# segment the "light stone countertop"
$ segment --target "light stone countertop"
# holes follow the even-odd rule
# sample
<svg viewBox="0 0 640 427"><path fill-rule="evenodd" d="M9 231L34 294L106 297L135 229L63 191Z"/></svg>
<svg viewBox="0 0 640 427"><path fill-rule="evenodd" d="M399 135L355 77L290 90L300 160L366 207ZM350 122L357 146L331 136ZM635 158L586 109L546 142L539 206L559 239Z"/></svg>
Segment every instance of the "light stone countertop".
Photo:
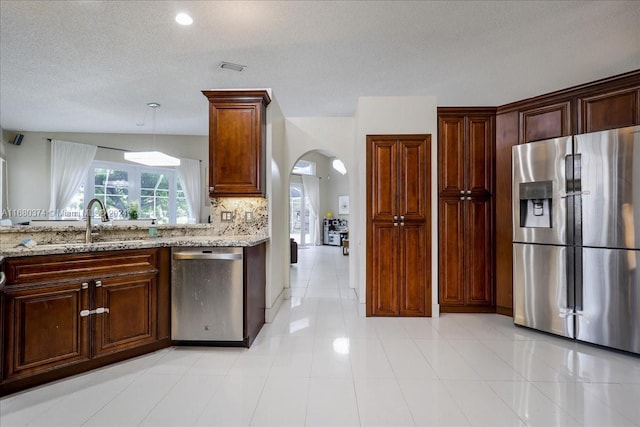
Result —
<svg viewBox="0 0 640 427"><path fill-rule="evenodd" d="M0 252L0 261L5 257L83 253L90 252L99 252L117 250L139 249L161 247L245 247L258 245L269 240L267 236L253 236L249 235L233 236L219 236L202 235L196 236L165 237L133 239L95 242L90 244L82 243L66 243L40 244L32 248L21 246L3 248Z"/></svg>

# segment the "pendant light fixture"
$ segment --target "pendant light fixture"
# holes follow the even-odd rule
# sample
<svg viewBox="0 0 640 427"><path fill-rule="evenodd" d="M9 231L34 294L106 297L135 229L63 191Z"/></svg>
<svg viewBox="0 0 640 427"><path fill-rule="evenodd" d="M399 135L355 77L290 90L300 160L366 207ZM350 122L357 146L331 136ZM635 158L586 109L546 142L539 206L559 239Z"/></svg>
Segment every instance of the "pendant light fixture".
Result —
<svg viewBox="0 0 640 427"><path fill-rule="evenodd" d="M124 155L125 160L149 166L180 166L180 159L155 150L155 135L156 109L162 106L156 102L151 102L146 105L151 108L153 113L152 118L153 135L152 138L152 147L153 151L135 152L125 152Z"/></svg>

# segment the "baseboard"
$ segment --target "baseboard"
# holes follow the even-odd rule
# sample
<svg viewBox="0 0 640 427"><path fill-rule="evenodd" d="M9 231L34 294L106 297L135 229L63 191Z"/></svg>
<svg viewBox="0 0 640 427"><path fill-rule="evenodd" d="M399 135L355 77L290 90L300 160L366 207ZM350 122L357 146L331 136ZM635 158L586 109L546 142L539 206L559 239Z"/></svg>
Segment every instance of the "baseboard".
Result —
<svg viewBox="0 0 640 427"><path fill-rule="evenodd" d="M265 323L272 323L275 318L285 298L286 291L289 291L289 297L290 299L290 288L283 288L282 290L273 303L271 308L265 308Z"/></svg>
<svg viewBox="0 0 640 427"><path fill-rule="evenodd" d="M495 313L497 309L493 306L446 306L444 305L440 307L440 313Z"/></svg>

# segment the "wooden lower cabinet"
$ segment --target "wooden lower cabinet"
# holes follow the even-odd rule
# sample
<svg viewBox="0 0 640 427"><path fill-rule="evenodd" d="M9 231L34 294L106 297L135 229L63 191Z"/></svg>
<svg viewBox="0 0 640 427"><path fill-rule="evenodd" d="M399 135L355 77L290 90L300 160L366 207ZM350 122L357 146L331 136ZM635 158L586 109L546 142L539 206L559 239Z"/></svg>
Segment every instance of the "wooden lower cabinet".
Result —
<svg viewBox="0 0 640 427"><path fill-rule="evenodd" d="M142 274L101 280L101 286L96 289L96 307L107 307L109 311L95 317L93 338L94 346L93 356L97 357L130 348L154 342L156 338L157 321L155 321L157 309L156 298L156 274Z"/></svg>
<svg viewBox="0 0 640 427"><path fill-rule="evenodd" d="M452 197L440 199L439 219L440 223L439 280L440 309L444 312L485 311L494 311L492 276L492 229L491 225L492 217L491 200L487 197L461 197Z"/></svg>
<svg viewBox="0 0 640 427"><path fill-rule="evenodd" d="M88 294L80 281L36 287L15 289L8 287L4 293L5 302L4 307L6 331L4 380L33 375L61 366L68 366L89 360L90 356L89 345L88 318L82 318L78 315L83 308L88 306Z"/></svg>
<svg viewBox="0 0 640 427"><path fill-rule="evenodd" d="M2 380L0 384L0 396L30 387L169 346L172 342L166 334L170 327L170 309L168 300L170 265L160 261L169 259L167 248L82 254L22 257L5 259L7 283L0 296L2 302L3 352Z"/></svg>

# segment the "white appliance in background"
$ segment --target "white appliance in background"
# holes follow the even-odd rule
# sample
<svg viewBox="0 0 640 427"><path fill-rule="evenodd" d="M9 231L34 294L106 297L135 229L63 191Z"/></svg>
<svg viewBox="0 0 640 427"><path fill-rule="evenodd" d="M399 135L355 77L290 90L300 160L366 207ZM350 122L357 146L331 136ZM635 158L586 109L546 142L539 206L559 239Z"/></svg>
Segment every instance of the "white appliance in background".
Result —
<svg viewBox="0 0 640 427"><path fill-rule="evenodd" d="M348 222L344 219L329 218L325 218L323 222L323 244L328 245L337 246L341 246L342 242L342 236L346 235L348 229L347 226Z"/></svg>
<svg viewBox="0 0 640 427"><path fill-rule="evenodd" d="M513 235L514 323L582 341L640 354L640 235L640 126L546 140L513 147Z"/></svg>

